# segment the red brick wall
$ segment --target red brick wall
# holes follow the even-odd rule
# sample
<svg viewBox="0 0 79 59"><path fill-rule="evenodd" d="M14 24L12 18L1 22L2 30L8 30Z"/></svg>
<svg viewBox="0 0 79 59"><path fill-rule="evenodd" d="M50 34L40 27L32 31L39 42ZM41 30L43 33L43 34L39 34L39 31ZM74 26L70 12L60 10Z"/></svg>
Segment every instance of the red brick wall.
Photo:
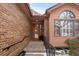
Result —
<svg viewBox="0 0 79 59"><path fill-rule="evenodd" d="M18 49L19 48L19 50L16 51L17 54L17 51L19 51L20 50L21 51L24 48L24 46L26 46L27 43L28 43L29 40L30 40L30 23L28 18L27 15L24 14L22 10L21 11L17 4L0 4L0 50L1 50L0 55L9 55L12 51L15 51L15 49ZM6 49L4 51L2 51L3 49L12 45L16 43L18 43L18 44L16 44L16 45L12 46L12 48L11 47L9 48L10 50L7 50ZM24 39L25 36L27 36L26 39ZM29 7L26 5L26 8ZM28 9L26 9L26 12ZM23 39L25 40L23 41ZM20 42L21 40L22 42ZM18 43L19 41L20 43ZM23 44L22 42L24 42ZM20 46L22 47L20 48ZM10 50L12 50L11 52ZM5 51L7 52L5 53ZM13 55L11 54L11 55ZM29 11L28 11L29 12ZM25 41L25 42L24 41ZM22 44L21 43L22 43ZM15 54L14 55L15 55Z"/></svg>
<svg viewBox="0 0 79 59"><path fill-rule="evenodd" d="M48 18L45 18L44 21L44 36L48 38L49 36L49 22Z"/></svg>
<svg viewBox="0 0 79 59"><path fill-rule="evenodd" d="M73 12L75 15L77 20L78 18L79 20L79 6L78 6L74 4L65 4L51 11L49 19L49 39L51 44L55 47L65 47L66 45L64 43L65 40L69 38L73 38L71 37L55 37L54 34L54 20L59 18L59 14L63 11L65 10L69 10Z"/></svg>

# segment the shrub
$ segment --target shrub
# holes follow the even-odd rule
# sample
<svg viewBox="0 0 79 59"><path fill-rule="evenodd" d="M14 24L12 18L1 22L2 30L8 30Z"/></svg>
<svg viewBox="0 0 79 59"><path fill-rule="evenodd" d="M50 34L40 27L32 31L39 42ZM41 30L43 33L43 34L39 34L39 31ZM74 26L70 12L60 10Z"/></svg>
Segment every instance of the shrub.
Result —
<svg viewBox="0 0 79 59"><path fill-rule="evenodd" d="M79 56L79 40L77 39L72 39L74 40L70 39L72 40L69 39L64 42L67 44L70 51L69 50L69 55L74 56Z"/></svg>

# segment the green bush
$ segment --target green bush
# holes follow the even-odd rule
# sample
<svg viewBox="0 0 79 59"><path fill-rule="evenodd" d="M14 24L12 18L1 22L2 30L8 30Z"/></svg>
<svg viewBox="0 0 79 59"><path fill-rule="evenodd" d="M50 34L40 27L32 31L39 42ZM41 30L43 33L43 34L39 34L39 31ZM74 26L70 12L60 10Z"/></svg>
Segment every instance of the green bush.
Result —
<svg viewBox="0 0 79 59"><path fill-rule="evenodd" d="M70 51L69 50L69 55L74 56L79 56L79 40L78 39L70 40L69 39L64 42L67 44Z"/></svg>

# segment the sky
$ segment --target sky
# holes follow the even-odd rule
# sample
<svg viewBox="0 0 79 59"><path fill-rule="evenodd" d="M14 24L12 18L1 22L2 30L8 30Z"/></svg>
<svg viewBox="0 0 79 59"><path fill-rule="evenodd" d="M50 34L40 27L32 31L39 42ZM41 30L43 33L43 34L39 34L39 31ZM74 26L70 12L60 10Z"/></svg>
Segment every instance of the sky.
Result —
<svg viewBox="0 0 79 59"><path fill-rule="evenodd" d="M47 9L55 5L57 3L30 3L30 8L36 11L41 14L44 14L46 10Z"/></svg>

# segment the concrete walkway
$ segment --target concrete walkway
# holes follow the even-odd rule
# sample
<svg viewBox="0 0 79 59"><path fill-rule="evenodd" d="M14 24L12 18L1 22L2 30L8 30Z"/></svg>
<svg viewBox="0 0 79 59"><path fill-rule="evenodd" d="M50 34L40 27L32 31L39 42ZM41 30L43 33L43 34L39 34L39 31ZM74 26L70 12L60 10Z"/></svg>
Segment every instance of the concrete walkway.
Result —
<svg viewBox="0 0 79 59"><path fill-rule="evenodd" d="M46 51L42 41L31 41L25 49L24 49L26 52L25 56L46 56Z"/></svg>

